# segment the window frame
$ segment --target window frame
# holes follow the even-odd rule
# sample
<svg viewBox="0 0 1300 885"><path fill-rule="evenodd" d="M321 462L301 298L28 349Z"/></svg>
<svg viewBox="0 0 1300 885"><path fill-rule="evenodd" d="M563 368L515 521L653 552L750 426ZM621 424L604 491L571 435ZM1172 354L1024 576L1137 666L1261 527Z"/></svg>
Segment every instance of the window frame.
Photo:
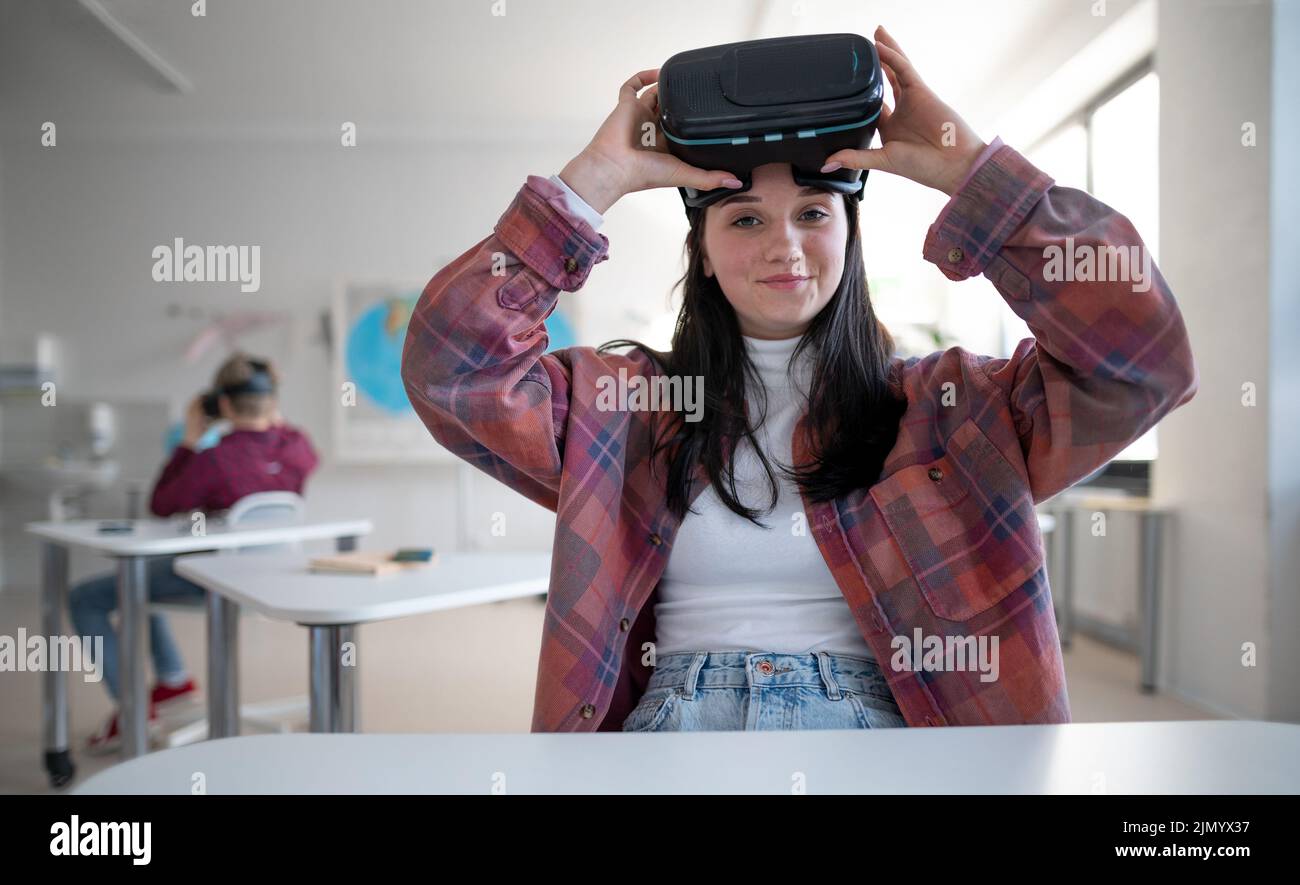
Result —
<svg viewBox="0 0 1300 885"><path fill-rule="evenodd" d="M1149 74L1155 72L1155 53L1150 53L1112 80L1091 98L1066 115L1027 146L1025 153L1029 154L1071 126L1080 125L1084 128L1087 147L1086 170L1086 189L1091 195L1094 187L1094 132L1092 117L1098 109Z"/></svg>

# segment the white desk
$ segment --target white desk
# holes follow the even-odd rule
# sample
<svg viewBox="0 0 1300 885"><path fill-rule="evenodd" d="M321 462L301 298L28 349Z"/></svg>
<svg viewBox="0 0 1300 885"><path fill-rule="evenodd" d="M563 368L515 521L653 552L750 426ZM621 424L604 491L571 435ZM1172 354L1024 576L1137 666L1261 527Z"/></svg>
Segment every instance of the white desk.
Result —
<svg viewBox="0 0 1300 885"><path fill-rule="evenodd" d="M1149 498L1097 493L1084 487L1068 490L1043 506L1051 512L1039 515L1040 527L1044 518L1057 517L1060 530L1053 531L1051 559L1056 561L1052 582L1053 595L1060 603L1057 608L1059 636L1063 648L1070 648L1075 627L1073 570L1075 558L1074 527L1076 514L1127 512L1136 514L1140 533L1138 571L1140 619L1138 634L1133 642L1141 661L1140 689L1146 693L1156 692L1157 639L1160 603L1162 548L1166 524L1174 515L1170 510L1155 507Z"/></svg>
<svg viewBox="0 0 1300 885"><path fill-rule="evenodd" d="M1235 794L1300 792L1300 725L1233 720L860 730L649 733L357 735L286 734L229 738L155 753L108 769L79 785L76 794L189 794L196 770L204 772L208 794L490 793L503 773L508 794L744 793L789 794L799 773L809 794L851 793L1064 794Z"/></svg>
<svg viewBox="0 0 1300 885"><path fill-rule="evenodd" d="M92 519L28 523L25 530L44 541L42 608L42 623L45 636L61 636L68 595L68 549L77 546L117 559L121 629L119 663L121 674L121 727L123 754L128 758L146 753L148 700L146 696L147 618L146 560L153 557L321 539L335 539L339 550L353 549L356 538L373 530L369 520L279 522L231 529L215 518L208 519L203 534L194 535L189 518L135 520L129 534L105 534L98 531L102 520ZM53 785L60 786L70 780L75 770L68 748L68 719L66 674L51 669L44 675L43 698L44 763ZM223 631L238 614L209 601L209 644L214 630Z"/></svg>
<svg viewBox="0 0 1300 885"><path fill-rule="evenodd" d="M309 630L311 731L316 732L353 732L359 728L358 680L356 658L357 624L547 593L551 561L550 553L439 553L436 561L425 567L382 576L314 573L307 568L310 557L299 554L271 554L253 557L193 556L177 562L175 572L235 606L246 606L270 618L298 623ZM238 734L238 686L236 678L209 680L210 734L221 737ZM235 654L232 641L209 641L210 672L228 673Z"/></svg>

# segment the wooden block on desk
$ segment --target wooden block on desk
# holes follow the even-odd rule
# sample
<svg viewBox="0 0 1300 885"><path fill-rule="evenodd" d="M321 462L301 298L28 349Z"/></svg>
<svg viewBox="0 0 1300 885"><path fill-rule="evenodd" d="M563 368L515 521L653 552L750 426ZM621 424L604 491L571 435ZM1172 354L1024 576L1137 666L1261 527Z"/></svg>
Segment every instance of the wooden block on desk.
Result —
<svg viewBox="0 0 1300 885"><path fill-rule="evenodd" d="M358 551L315 558L309 561L309 569L314 572L342 574L382 575L428 567L438 560L436 552L428 562L395 561L392 559L394 551Z"/></svg>

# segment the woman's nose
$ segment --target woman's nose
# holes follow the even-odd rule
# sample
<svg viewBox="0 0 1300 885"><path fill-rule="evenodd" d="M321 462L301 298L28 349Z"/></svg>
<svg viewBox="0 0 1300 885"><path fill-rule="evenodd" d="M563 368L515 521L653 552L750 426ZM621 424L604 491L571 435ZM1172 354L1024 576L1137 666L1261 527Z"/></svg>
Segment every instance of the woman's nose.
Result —
<svg viewBox="0 0 1300 885"><path fill-rule="evenodd" d="M765 244L765 259L772 263L789 263L802 258L803 252L800 239L796 231L789 228L777 226L771 229L768 240Z"/></svg>
<svg viewBox="0 0 1300 885"><path fill-rule="evenodd" d="M803 265L805 259L803 250L797 242L788 241L776 245L768 249L764 257L769 266L781 265L794 268L790 272L799 272L799 267Z"/></svg>

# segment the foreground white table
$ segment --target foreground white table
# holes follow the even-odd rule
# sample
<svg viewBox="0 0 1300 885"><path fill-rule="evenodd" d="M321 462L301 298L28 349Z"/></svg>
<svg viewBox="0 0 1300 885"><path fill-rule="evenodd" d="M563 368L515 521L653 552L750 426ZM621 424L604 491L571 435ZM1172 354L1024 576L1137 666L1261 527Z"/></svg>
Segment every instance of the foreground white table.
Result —
<svg viewBox="0 0 1300 885"><path fill-rule="evenodd" d="M310 557L300 554L272 554L246 557L194 556L177 562L176 572L236 606L246 606L270 618L298 623L309 630L311 731L316 732L353 732L359 728L356 628L358 624L547 593L552 555L548 553L439 553L435 562L414 570L380 576L312 573L308 566ZM219 738L234 735L238 730L238 681L232 666L237 654L234 634L209 641L210 673L227 675L209 681L210 734Z"/></svg>
<svg viewBox="0 0 1300 885"><path fill-rule="evenodd" d="M115 766L85 781L76 794L189 794L195 772L203 772L208 794L289 793L490 793L498 784L507 793L732 793L787 794L799 783L810 793L1184 793L1300 793L1300 725L1232 720L911 729L663 733L352 735L289 734L241 737L207 742L156 753Z"/></svg>
<svg viewBox="0 0 1300 885"><path fill-rule="evenodd" d="M356 538L373 530L370 520L318 521L304 520L230 528L214 517L207 520L202 533L195 535L190 518L134 520L130 533L108 534L98 531L103 520L93 519L28 523L24 529L44 542L42 593L42 627L46 637L61 635L68 594L68 550L76 546L117 559L121 631L119 661L120 670L122 749L126 757L141 755L147 751L146 657L148 640L146 562L152 557L334 538L339 549L353 549ZM53 785L60 786L70 780L75 770L68 748L68 717L66 675L51 668L44 676L43 701L44 763ZM209 635L225 626L219 621L230 614L209 606Z"/></svg>

